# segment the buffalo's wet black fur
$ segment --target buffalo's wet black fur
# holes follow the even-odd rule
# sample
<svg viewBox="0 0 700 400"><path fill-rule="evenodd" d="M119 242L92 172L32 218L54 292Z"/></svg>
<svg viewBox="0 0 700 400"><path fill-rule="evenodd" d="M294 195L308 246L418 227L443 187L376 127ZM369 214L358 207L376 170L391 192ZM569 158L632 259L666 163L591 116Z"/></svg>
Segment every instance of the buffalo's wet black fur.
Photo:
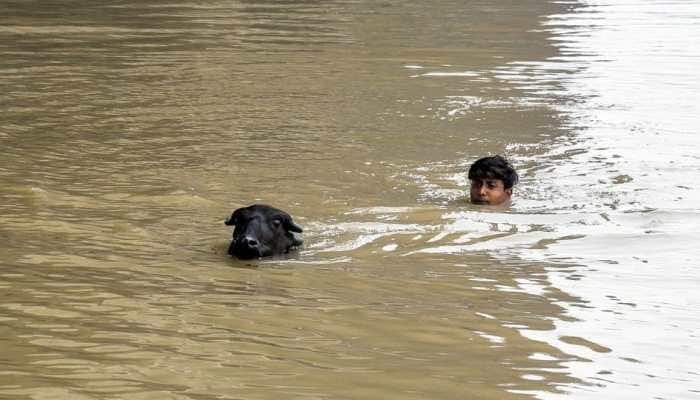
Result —
<svg viewBox="0 0 700 400"><path fill-rule="evenodd" d="M240 259L248 259L285 254L295 247L300 246L303 242L299 234L302 232L302 228L294 223L291 216L283 211L267 205L257 204L235 210L231 216L225 221L225 225L234 226L233 239L227 253Z"/></svg>

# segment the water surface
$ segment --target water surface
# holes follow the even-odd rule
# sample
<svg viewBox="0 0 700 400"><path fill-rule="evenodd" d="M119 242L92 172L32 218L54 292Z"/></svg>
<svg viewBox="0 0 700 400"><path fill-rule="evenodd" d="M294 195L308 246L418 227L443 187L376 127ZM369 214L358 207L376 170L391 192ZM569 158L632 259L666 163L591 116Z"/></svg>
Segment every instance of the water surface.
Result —
<svg viewBox="0 0 700 400"><path fill-rule="evenodd" d="M692 399L700 395L700 354L695 346L700 330L697 259L700 193L692 182L699 176L698 122L700 7L690 2L602 1L568 2L443 1L435 3L403 1L117 1L98 4L76 0L59 5L5 0L0 7L0 233L2 239L0 321L0 397L16 399L427 399L627 398ZM258 202L285 208L305 228L306 248L283 259L240 262L225 255L231 231L222 222L235 208ZM522 176L509 209L470 206L466 200L466 169L476 158L492 153L508 154Z"/></svg>

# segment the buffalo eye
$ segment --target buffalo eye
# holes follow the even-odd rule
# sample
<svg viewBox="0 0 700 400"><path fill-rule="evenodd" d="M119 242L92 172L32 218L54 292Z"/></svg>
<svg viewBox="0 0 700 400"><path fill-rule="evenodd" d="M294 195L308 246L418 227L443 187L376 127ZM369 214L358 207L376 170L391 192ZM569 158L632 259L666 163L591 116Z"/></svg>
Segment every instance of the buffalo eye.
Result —
<svg viewBox="0 0 700 400"><path fill-rule="evenodd" d="M272 225L276 228L278 228L282 225L282 221L279 219L275 219L272 221Z"/></svg>

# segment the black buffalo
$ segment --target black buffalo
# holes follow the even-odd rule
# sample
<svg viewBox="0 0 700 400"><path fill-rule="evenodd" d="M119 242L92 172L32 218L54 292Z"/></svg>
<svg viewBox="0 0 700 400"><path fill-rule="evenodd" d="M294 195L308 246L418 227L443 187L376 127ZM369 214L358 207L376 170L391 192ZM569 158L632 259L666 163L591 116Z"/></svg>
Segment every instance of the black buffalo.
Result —
<svg viewBox="0 0 700 400"><path fill-rule="evenodd" d="M294 223L291 216L283 211L267 205L257 205L236 209L231 216L225 221L225 225L235 226L233 233L233 240L228 249L228 253L241 259L250 259L288 253L293 247L300 246L303 241L300 236L302 228Z"/></svg>

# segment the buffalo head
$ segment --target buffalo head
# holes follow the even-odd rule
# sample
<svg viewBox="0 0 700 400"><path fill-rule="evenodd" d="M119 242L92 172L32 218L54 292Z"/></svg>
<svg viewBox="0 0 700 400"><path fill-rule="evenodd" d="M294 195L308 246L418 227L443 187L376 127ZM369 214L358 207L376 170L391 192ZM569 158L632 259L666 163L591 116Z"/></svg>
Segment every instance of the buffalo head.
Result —
<svg viewBox="0 0 700 400"><path fill-rule="evenodd" d="M225 225L235 226L233 233L233 240L228 249L228 253L241 259L250 259L287 253L293 247L300 246L303 242L299 234L302 232L302 228L294 223L290 215L283 211L270 206L257 204L235 210L231 216L225 221Z"/></svg>

